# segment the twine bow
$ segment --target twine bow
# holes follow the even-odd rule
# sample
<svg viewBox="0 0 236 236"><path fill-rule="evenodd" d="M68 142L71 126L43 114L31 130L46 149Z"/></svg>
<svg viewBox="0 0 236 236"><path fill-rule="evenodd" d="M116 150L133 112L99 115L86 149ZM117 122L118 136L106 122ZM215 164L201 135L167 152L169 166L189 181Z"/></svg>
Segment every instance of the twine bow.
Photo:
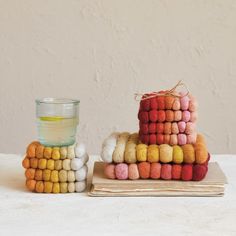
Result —
<svg viewBox="0 0 236 236"><path fill-rule="evenodd" d="M189 94L189 90L188 90L186 85L180 80L174 87L168 90L156 92L153 92L149 94L136 93L135 95L135 99L136 101L140 101L157 97L158 96L171 96L181 98L187 96ZM186 93L182 95L181 95L176 91L178 87L184 87L186 91Z"/></svg>

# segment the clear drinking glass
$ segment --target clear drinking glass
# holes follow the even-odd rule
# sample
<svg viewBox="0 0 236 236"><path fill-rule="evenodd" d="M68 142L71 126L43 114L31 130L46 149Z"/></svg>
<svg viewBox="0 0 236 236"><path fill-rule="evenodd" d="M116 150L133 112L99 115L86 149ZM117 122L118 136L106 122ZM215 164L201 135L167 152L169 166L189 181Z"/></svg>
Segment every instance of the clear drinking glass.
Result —
<svg viewBox="0 0 236 236"><path fill-rule="evenodd" d="M40 143L46 146L64 146L71 145L75 143L76 139L77 126L79 121L79 106L80 100L53 98L45 98L41 99L36 99L36 112L37 122L38 138Z"/></svg>

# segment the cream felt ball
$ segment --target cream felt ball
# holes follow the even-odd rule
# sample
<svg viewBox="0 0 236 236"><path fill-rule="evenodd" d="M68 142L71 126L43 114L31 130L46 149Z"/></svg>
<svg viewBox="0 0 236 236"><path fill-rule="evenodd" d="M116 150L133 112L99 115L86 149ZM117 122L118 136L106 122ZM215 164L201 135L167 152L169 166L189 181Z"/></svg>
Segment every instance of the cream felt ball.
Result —
<svg viewBox="0 0 236 236"><path fill-rule="evenodd" d="M105 146L104 148L103 146L101 153L101 157L104 162L111 163L112 161L112 156L115 149L115 147L111 146Z"/></svg>
<svg viewBox="0 0 236 236"><path fill-rule="evenodd" d="M75 171L69 170L67 173L67 178L68 182L74 182L75 180Z"/></svg>
<svg viewBox="0 0 236 236"><path fill-rule="evenodd" d="M82 181L86 179L87 177L88 168L87 165L84 165L84 166L75 172L75 175L76 181Z"/></svg>
<svg viewBox="0 0 236 236"><path fill-rule="evenodd" d="M69 184L68 182L68 192L71 193L75 192L75 183L74 182L70 182Z"/></svg>
<svg viewBox="0 0 236 236"><path fill-rule="evenodd" d="M75 145L70 145L72 146L68 146L67 153L67 158L71 159L75 158Z"/></svg>
<svg viewBox="0 0 236 236"><path fill-rule="evenodd" d="M82 156L86 153L86 149L85 144L81 143L77 143L77 145L75 147L75 153L76 157L81 157Z"/></svg>
<svg viewBox="0 0 236 236"><path fill-rule="evenodd" d="M78 192L82 192L86 189L87 185L86 187L86 181L81 181L79 182L75 182L75 191Z"/></svg>
<svg viewBox="0 0 236 236"><path fill-rule="evenodd" d="M71 160L71 169L74 170L78 170L85 164L86 164L89 158L87 152L85 155L80 158L75 158Z"/></svg>
<svg viewBox="0 0 236 236"><path fill-rule="evenodd" d="M108 146L112 146L115 147L117 142L117 139L120 133L116 132L112 133L109 137L104 140L102 147Z"/></svg>
<svg viewBox="0 0 236 236"><path fill-rule="evenodd" d="M66 170L71 170L71 160L69 159L65 159L64 161L63 159L62 166L65 171Z"/></svg>

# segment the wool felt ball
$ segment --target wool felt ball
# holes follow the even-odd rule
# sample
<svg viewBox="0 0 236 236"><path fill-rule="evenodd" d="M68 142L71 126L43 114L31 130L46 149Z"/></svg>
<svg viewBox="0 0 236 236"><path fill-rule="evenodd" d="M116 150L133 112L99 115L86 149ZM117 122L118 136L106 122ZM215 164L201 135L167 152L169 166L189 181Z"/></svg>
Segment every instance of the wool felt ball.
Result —
<svg viewBox="0 0 236 236"><path fill-rule="evenodd" d="M53 147L52 152L52 156L50 157L54 160L59 160L60 158L60 148L58 147Z"/></svg>
<svg viewBox="0 0 236 236"><path fill-rule="evenodd" d="M171 164L163 164L161 167L161 179L168 180L170 180L172 177L172 168Z"/></svg>
<svg viewBox="0 0 236 236"><path fill-rule="evenodd" d="M53 183L52 193L60 193L60 184L58 183Z"/></svg>
<svg viewBox="0 0 236 236"><path fill-rule="evenodd" d="M173 103L172 108L175 112L176 111L180 110L180 102L179 98L175 98Z"/></svg>
<svg viewBox="0 0 236 236"><path fill-rule="evenodd" d="M52 152L52 148L50 147L45 147L44 150L44 158L49 159L51 158Z"/></svg>
<svg viewBox="0 0 236 236"><path fill-rule="evenodd" d="M157 142L157 138L156 134L150 134L149 137L149 144L156 144Z"/></svg>
<svg viewBox="0 0 236 236"><path fill-rule="evenodd" d="M174 164L173 166L172 164L172 179L175 180L180 180L181 179L182 169L182 165L178 164Z"/></svg>
<svg viewBox="0 0 236 236"><path fill-rule="evenodd" d="M179 111L174 111L174 121L181 121L182 117L182 111L178 110Z"/></svg>
<svg viewBox="0 0 236 236"><path fill-rule="evenodd" d="M27 158L27 156L23 159L22 164L22 166L26 169L30 168L30 160L31 159Z"/></svg>
<svg viewBox="0 0 236 236"><path fill-rule="evenodd" d="M169 144L170 142L170 135L169 134L165 134L164 136L164 140L163 143L165 144Z"/></svg>
<svg viewBox="0 0 236 236"><path fill-rule="evenodd" d="M177 164L181 164L183 161L183 151L181 147L177 145L174 145L173 148L173 162Z"/></svg>
<svg viewBox="0 0 236 236"><path fill-rule="evenodd" d="M75 192L75 183L71 182L69 183L68 184L68 192L71 193Z"/></svg>
<svg viewBox="0 0 236 236"><path fill-rule="evenodd" d="M179 132L178 124L175 122L174 121L171 125L171 133L174 134L178 134Z"/></svg>
<svg viewBox="0 0 236 236"><path fill-rule="evenodd" d="M75 147L75 156L78 157L82 157L86 152L86 148L84 143L77 143ZM113 133L105 140L107 141L103 144L106 146L111 146L115 147L117 139L119 134L117 133Z"/></svg>
<svg viewBox="0 0 236 236"><path fill-rule="evenodd" d="M208 152L206 147L205 144L201 143L196 143L195 148L195 153L196 163L198 164L202 164L207 161L208 156Z"/></svg>
<svg viewBox="0 0 236 236"><path fill-rule="evenodd" d="M173 157L173 149L170 145L166 144L163 144L159 146L160 154L159 152L160 156L160 161L163 163L168 163L172 161Z"/></svg>
<svg viewBox="0 0 236 236"><path fill-rule="evenodd" d="M156 133L159 134L163 134L164 132L164 123L156 123Z"/></svg>
<svg viewBox="0 0 236 236"><path fill-rule="evenodd" d="M186 164L182 166L182 168L181 179L185 181L189 181L192 180L193 176L193 165L189 164Z"/></svg>
<svg viewBox="0 0 236 236"><path fill-rule="evenodd" d="M184 133L186 128L186 122L182 121L178 122L178 125L179 133Z"/></svg>
<svg viewBox="0 0 236 236"><path fill-rule="evenodd" d="M104 173L107 178L112 179L116 179L115 170L115 165L113 164L107 164L104 169Z"/></svg>
<svg viewBox="0 0 236 236"><path fill-rule="evenodd" d="M28 157L31 158L36 157L36 149L39 144L39 142L35 141L31 143L30 143L28 147L27 148L26 152Z"/></svg>
<svg viewBox="0 0 236 236"><path fill-rule="evenodd" d="M44 183L44 193L52 193L53 185L53 183L48 181L47 181L45 182Z"/></svg>
<svg viewBox="0 0 236 236"><path fill-rule="evenodd" d="M62 168L62 160L56 160L55 163L55 170L61 170Z"/></svg>
<svg viewBox="0 0 236 236"><path fill-rule="evenodd" d="M139 177L139 173L137 164L133 164L135 163L131 164L128 166L128 178L132 180L134 180L139 179L140 175Z"/></svg>
<svg viewBox="0 0 236 236"><path fill-rule="evenodd" d="M29 179L31 180L26 180L26 186L30 191L34 191L35 190L36 182L35 180Z"/></svg>
<svg viewBox="0 0 236 236"><path fill-rule="evenodd" d="M161 164L159 163L151 163L150 168L150 178L153 179L160 179L161 173Z"/></svg>
<svg viewBox="0 0 236 236"><path fill-rule="evenodd" d="M67 151L67 157L68 159L72 159L75 158L75 145L70 145L72 146L68 146Z"/></svg>
<svg viewBox="0 0 236 236"><path fill-rule="evenodd" d="M62 166L64 170L71 170L71 160L70 159L66 159L62 161Z"/></svg>
<svg viewBox="0 0 236 236"><path fill-rule="evenodd" d="M71 169L74 170L78 170L85 164L86 164L88 157L88 155L86 154L81 158L75 158L71 160Z"/></svg>
<svg viewBox="0 0 236 236"><path fill-rule="evenodd" d="M149 121L149 116L148 112L144 111L140 111L138 115L138 117L140 121L140 122L144 123L148 123Z"/></svg>
<svg viewBox="0 0 236 236"><path fill-rule="evenodd" d="M196 98L191 95L189 103L189 111L193 112L197 110L198 104Z"/></svg>
<svg viewBox="0 0 236 236"><path fill-rule="evenodd" d="M55 168L54 169L55 163L55 161L51 159L50 158L47 162L47 164L46 168L50 170L54 170Z"/></svg>
<svg viewBox="0 0 236 236"><path fill-rule="evenodd" d="M147 123L141 123L141 121L139 125L141 134L148 134L149 132L149 124Z"/></svg>
<svg viewBox="0 0 236 236"><path fill-rule="evenodd" d="M184 163L186 163L191 164L195 162L195 151L193 145L189 144L186 144L182 146L182 148L184 156Z"/></svg>
<svg viewBox="0 0 236 236"><path fill-rule="evenodd" d="M173 145L177 145L178 143L178 138L176 134L172 134L171 136L170 134L170 139L169 144L173 146Z"/></svg>
<svg viewBox="0 0 236 236"><path fill-rule="evenodd" d="M174 112L171 110L166 110L166 121L171 122L175 121L174 120Z"/></svg>
<svg viewBox="0 0 236 236"><path fill-rule="evenodd" d="M46 169L47 165L47 159L46 159L42 158L44 159L39 159L38 162L38 168L44 170L42 169Z"/></svg>
<svg viewBox="0 0 236 236"><path fill-rule="evenodd" d="M206 175L208 170L207 166L198 164L197 164L193 166L193 178L191 178L195 181L200 181L205 178Z"/></svg>
<svg viewBox="0 0 236 236"><path fill-rule="evenodd" d="M199 144L200 143L205 145L206 143L204 136L200 134L197 135L196 143Z"/></svg>
<svg viewBox="0 0 236 236"><path fill-rule="evenodd" d="M60 183L61 182L67 182L68 178L66 177L68 177L67 172L66 170L60 170L58 175Z"/></svg>
<svg viewBox="0 0 236 236"><path fill-rule="evenodd" d="M36 182L35 191L39 193L43 193L44 191L44 182L42 181L38 181Z"/></svg>
<svg viewBox="0 0 236 236"><path fill-rule="evenodd" d="M137 161L138 161L142 162L147 160L147 150L148 146L145 144L138 144L136 147L136 155Z"/></svg>
<svg viewBox="0 0 236 236"><path fill-rule="evenodd" d="M38 166L38 159L36 158L30 158L30 167L36 169Z"/></svg>
<svg viewBox="0 0 236 236"><path fill-rule="evenodd" d="M35 171L37 170L30 168L25 170L25 175L26 179L34 179L35 175Z"/></svg>
<svg viewBox="0 0 236 236"><path fill-rule="evenodd" d="M164 143L164 135L162 134L157 134L157 144L161 145L162 144Z"/></svg>
<svg viewBox="0 0 236 236"><path fill-rule="evenodd" d="M75 182L76 178L75 177L75 171L70 170L68 171L67 172L67 181L70 182Z"/></svg>
<svg viewBox="0 0 236 236"><path fill-rule="evenodd" d="M153 110L157 110L158 108L157 98L155 97L154 97L150 99L150 109Z"/></svg>
<svg viewBox="0 0 236 236"><path fill-rule="evenodd" d="M67 158L67 147L60 147L60 159L62 159L62 160Z"/></svg>
<svg viewBox="0 0 236 236"><path fill-rule="evenodd" d="M39 169L37 169L36 168L35 175L34 179L37 180L43 180L43 171Z"/></svg>
<svg viewBox="0 0 236 236"><path fill-rule="evenodd" d="M115 147L110 146L106 146L102 148L101 155L102 160L107 163L111 163L112 161L112 157ZM72 162L74 160L73 158ZM79 158L74 158L77 159Z"/></svg>
<svg viewBox="0 0 236 236"><path fill-rule="evenodd" d="M190 144L195 144L196 142L196 136L197 138L196 132L192 132L194 133L187 135L187 143Z"/></svg>
<svg viewBox="0 0 236 236"><path fill-rule="evenodd" d="M148 128L148 133L151 134L155 134L157 131L157 127L156 123L149 123Z"/></svg>
<svg viewBox="0 0 236 236"><path fill-rule="evenodd" d="M51 182L56 183L54 182L59 182L59 172L57 170L53 170L52 169L50 178Z"/></svg>
<svg viewBox="0 0 236 236"><path fill-rule="evenodd" d="M157 104L159 110L164 110L165 108L165 97L163 96L157 96L157 102L158 106Z"/></svg>
<svg viewBox="0 0 236 236"><path fill-rule="evenodd" d="M182 121L187 122L189 122L191 117L191 113L188 111L183 111L182 114Z"/></svg>
<svg viewBox="0 0 236 236"><path fill-rule="evenodd" d="M138 167L139 173L141 179L148 179L150 176L150 170L151 166L149 162L140 162L142 163L138 163Z"/></svg>
<svg viewBox="0 0 236 236"><path fill-rule="evenodd" d="M153 110L149 111L149 121L152 122L156 122L158 118L158 111L156 110Z"/></svg>
<svg viewBox="0 0 236 236"><path fill-rule="evenodd" d="M196 122L197 118L198 118L198 116L197 112L191 112L190 119L191 122Z"/></svg>
<svg viewBox="0 0 236 236"><path fill-rule="evenodd" d="M195 132L195 123L191 122L187 122L186 125L185 133L187 134L191 134Z"/></svg>
<svg viewBox="0 0 236 236"><path fill-rule="evenodd" d="M158 110L157 113L157 121L160 122L164 122L166 119L166 114L164 110Z"/></svg>
<svg viewBox="0 0 236 236"><path fill-rule="evenodd" d="M171 134L171 126L172 126L171 122L165 122L164 125L164 134Z"/></svg>
<svg viewBox="0 0 236 236"><path fill-rule="evenodd" d="M149 144L149 135L140 135L140 141L145 144Z"/></svg>
<svg viewBox="0 0 236 236"><path fill-rule="evenodd" d="M190 100L188 96L184 96L180 98L180 102L181 110L188 110L189 106L189 100Z"/></svg>
<svg viewBox="0 0 236 236"><path fill-rule="evenodd" d="M141 110L145 111L149 111L150 109L150 99L144 99L140 101L140 106Z"/></svg>
<svg viewBox="0 0 236 236"><path fill-rule="evenodd" d="M125 148L124 158L126 163L135 163L136 161L136 145L137 145L139 141L137 133L133 133L135 134L131 134Z"/></svg>
<svg viewBox="0 0 236 236"><path fill-rule="evenodd" d="M43 158L44 156L44 146L40 144L38 146L37 144L36 150L36 154L35 154L37 158Z"/></svg>
<svg viewBox="0 0 236 236"><path fill-rule="evenodd" d="M187 141L187 138L185 134L179 134L177 135L178 137L178 145L185 145Z"/></svg>
<svg viewBox="0 0 236 236"><path fill-rule="evenodd" d="M147 155L147 161L151 163L155 162L159 162L159 149L158 145L150 145L148 146Z"/></svg>
<svg viewBox="0 0 236 236"><path fill-rule="evenodd" d="M88 168L87 165L84 165L84 166L75 172L75 177L76 181L82 181L86 179L87 177Z"/></svg>
<svg viewBox="0 0 236 236"><path fill-rule="evenodd" d="M68 184L64 182L65 183L60 183L60 192L63 193L67 193L68 191Z"/></svg>
<svg viewBox="0 0 236 236"><path fill-rule="evenodd" d="M175 101L175 98L172 96L166 96L165 99L165 109L169 110L172 109L174 101Z"/></svg>
<svg viewBox="0 0 236 236"><path fill-rule="evenodd" d="M128 165L124 163L119 163L121 164L117 164L115 167L115 170L116 178L122 180L128 179Z"/></svg>
<svg viewBox="0 0 236 236"><path fill-rule="evenodd" d="M42 177L44 181L50 181L51 175L51 171L52 170L46 169L42 171Z"/></svg>
<svg viewBox="0 0 236 236"><path fill-rule="evenodd" d="M86 187L86 181L81 181L79 182L75 182L75 191L78 192L82 192L86 189L87 185Z"/></svg>

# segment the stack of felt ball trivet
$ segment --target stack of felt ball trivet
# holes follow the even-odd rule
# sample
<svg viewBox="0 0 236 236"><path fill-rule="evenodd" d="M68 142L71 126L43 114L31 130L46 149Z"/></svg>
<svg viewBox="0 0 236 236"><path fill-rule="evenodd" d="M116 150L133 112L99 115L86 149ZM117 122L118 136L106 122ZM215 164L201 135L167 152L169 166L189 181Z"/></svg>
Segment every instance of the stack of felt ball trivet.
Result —
<svg viewBox="0 0 236 236"><path fill-rule="evenodd" d="M81 192L86 189L86 182L88 169L86 164L89 158L85 148L84 144L75 144L70 146L60 147L46 147L35 141L30 144L27 148L25 157L22 164L25 169L26 183L27 188L32 191L40 193L64 193Z"/></svg>
<svg viewBox="0 0 236 236"><path fill-rule="evenodd" d="M140 128L139 133L130 134L127 132L111 134L103 143L101 155L103 160L108 163L105 168L104 172L107 178L114 179L154 179L196 181L202 180L206 176L208 169L208 163L210 156L208 153L205 141L203 135L197 135L196 129L197 109L197 103L195 98L187 92L177 92L177 87L183 85L180 81L173 89L169 90L146 94L142 95L138 115Z"/></svg>

